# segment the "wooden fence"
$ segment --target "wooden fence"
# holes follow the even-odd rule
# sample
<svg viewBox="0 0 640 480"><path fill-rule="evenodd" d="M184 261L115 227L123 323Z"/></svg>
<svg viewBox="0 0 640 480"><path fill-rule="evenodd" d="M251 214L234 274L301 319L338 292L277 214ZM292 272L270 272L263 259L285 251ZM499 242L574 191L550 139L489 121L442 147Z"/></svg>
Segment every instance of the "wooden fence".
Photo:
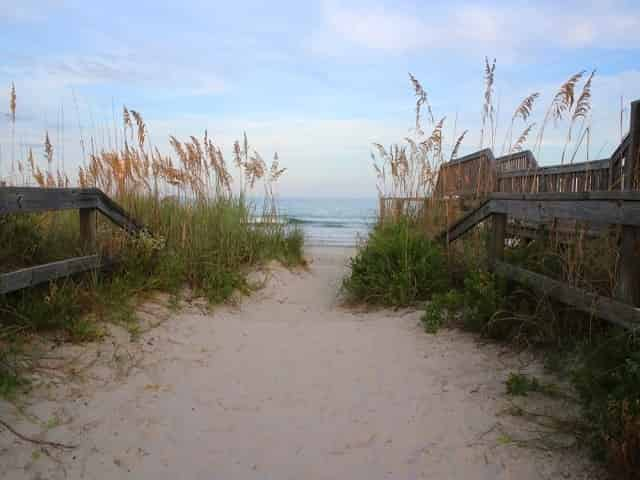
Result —
<svg viewBox="0 0 640 480"><path fill-rule="evenodd" d="M99 189L91 188L50 188L28 187L0 187L0 215L35 213L62 210L78 210L80 219L80 232L82 251L91 254L83 256L22 269L0 275L0 295L82 272L99 269L112 262L96 253L96 219L99 212L117 226L129 232L134 233L144 230L143 226L135 221L126 211Z"/></svg>
<svg viewBox="0 0 640 480"><path fill-rule="evenodd" d="M454 200L474 206L438 235L441 240L451 243L482 222L490 222L491 232L488 250L489 266L498 274L526 285L576 308L627 328L640 328L640 244L640 99L631 103L630 130L609 158L586 162L541 167L531 152L527 151L496 158L490 150L485 149L445 164L440 169L434 197L447 201ZM589 233L601 234L612 225L620 226L621 233L619 249L615 298L604 297L537 273L504 262L505 238L510 237L527 236L538 231L540 224L550 223L583 222L593 226ZM391 202L398 213L404 210L403 198L392 198ZM388 215L386 198L381 200L381 216ZM415 203L427 200L411 198L405 201ZM575 235L575 229L566 232Z"/></svg>

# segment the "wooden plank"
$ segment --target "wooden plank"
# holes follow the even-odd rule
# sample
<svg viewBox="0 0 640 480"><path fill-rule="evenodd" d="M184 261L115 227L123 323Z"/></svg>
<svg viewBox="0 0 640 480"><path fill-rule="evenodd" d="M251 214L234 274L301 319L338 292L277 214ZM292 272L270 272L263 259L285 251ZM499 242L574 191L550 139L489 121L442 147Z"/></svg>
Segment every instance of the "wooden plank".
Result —
<svg viewBox="0 0 640 480"><path fill-rule="evenodd" d="M640 100L637 100L631 103L630 116L630 129L629 133L630 137L630 141L628 153L625 159L624 172L623 190L628 191L634 189L634 177L637 172L637 165L640 160Z"/></svg>
<svg viewBox="0 0 640 480"><path fill-rule="evenodd" d="M639 229L625 225L622 229L622 233L617 273L618 273L617 279L615 296L622 301L634 305L640 305L640 266L639 259L636 248L639 239Z"/></svg>
<svg viewBox="0 0 640 480"><path fill-rule="evenodd" d="M45 211L76 209L85 208L93 208L97 207L98 200L95 189L61 188L19 187L0 187L0 214L47 212Z"/></svg>
<svg viewBox="0 0 640 480"><path fill-rule="evenodd" d="M508 154L495 158L496 166L499 175L503 172L517 170L536 170L538 164L536 158L530 150L525 150L525 151ZM517 163L526 163L526 168L525 166L518 168L509 168L509 164L515 159L522 159L525 161Z"/></svg>
<svg viewBox="0 0 640 480"><path fill-rule="evenodd" d="M30 187L0 187L0 214L25 213L34 213L61 210L98 208L100 212L117 225L128 231L138 231L143 228L119 205L100 190L95 188L52 188Z"/></svg>
<svg viewBox="0 0 640 480"><path fill-rule="evenodd" d="M637 306L640 301L640 261L638 257L636 248L639 238L640 229L629 226L625 224L622 231L616 291L616 297L626 302ZM638 173L637 168L640 161L640 100L631 103L630 120L630 143L628 152L625 159L624 172L623 191L630 191L638 187L636 177Z"/></svg>
<svg viewBox="0 0 640 480"><path fill-rule="evenodd" d="M601 191L596 192L556 192L534 193L507 193L499 192L491 193L489 198L493 199L508 200L525 200L542 201L553 200L569 202L583 200L601 200L617 202L617 201L630 202L640 202L640 192Z"/></svg>
<svg viewBox="0 0 640 480"><path fill-rule="evenodd" d="M97 206L99 211L116 225L131 233L137 232L145 229L142 225L135 221L122 207L101 191L97 190L98 201Z"/></svg>
<svg viewBox="0 0 640 480"><path fill-rule="evenodd" d="M492 150L488 148L483 149L452 160L441 165L441 169L453 166L455 166L475 160L482 158L483 156L487 156L491 161L495 161Z"/></svg>
<svg viewBox="0 0 640 480"><path fill-rule="evenodd" d="M487 218L492 212L491 208L492 206L490 201L486 201L479 207L464 216L448 229L443 232L439 235L439 239L449 243L457 239L476 225Z"/></svg>
<svg viewBox="0 0 640 480"><path fill-rule="evenodd" d="M556 299L564 303L575 307L579 310L628 329L636 329L640 327L640 309L619 301L580 289L546 276L517 267L501 261L496 261L495 268L496 273L509 279L523 284L545 295Z"/></svg>
<svg viewBox="0 0 640 480"><path fill-rule="evenodd" d="M503 214L493 214L491 216L492 226L491 233L488 245L488 251L489 269L492 270L496 261L504 260L504 246L507 223L507 215Z"/></svg>
<svg viewBox="0 0 640 480"><path fill-rule="evenodd" d="M537 222L546 222L551 221L555 218L562 219L570 219L600 224L604 223L640 226L640 202L635 201L625 202L605 200L587 200L575 201L547 200L541 201L506 199L500 200L491 198L491 212L507 214L511 217Z"/></svg>
<svg viewBox="0 0 640 480"><path fill-rule="evenodd" d="M80 224L80 239L83 252L92 253L96 251L96 219L97 209L91 208L84 208L79 210Z"/></svg>
<svg viewBox="0 0 640 480"><path fill-rule="evenodd" d="M23 269L0 275L0 294L4 294L53 280L89 270L101 268L102 262L100 255L91 255L89 256L79 257Z"/></svg>
<svg viewBox="0 0 640 480"><path fill-rule="evenodd" d="M539 176L561 174L581 173L609 169L609 159L602 159L599 160L562 165L558 165L514 170L502 171L498 173L498 178L509 178L534 175Z"/></svg>
<svg viewBox="0 0 640 480"><path fill-rule="evenodd" d="M438 238L451 242L458 238L493 213L505 214L511 217L535 223L544 223L553 221L557 219L564 219L584 221L597 225L608 224L619 224L633 226L640 226L640 194L633 192L584 192L578 193L508 194L498 193L494 194L477 209L467 214L459 220L446 231L440 234Z"/></svg>

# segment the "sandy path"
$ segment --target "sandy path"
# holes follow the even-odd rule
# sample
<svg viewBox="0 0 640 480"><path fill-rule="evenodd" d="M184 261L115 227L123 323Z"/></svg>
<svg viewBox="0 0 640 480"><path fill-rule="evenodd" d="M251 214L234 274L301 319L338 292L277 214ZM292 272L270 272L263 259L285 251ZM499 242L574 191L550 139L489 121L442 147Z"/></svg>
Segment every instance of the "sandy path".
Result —
<svg viewBox="0 0 640 480"><path fill-rule="evenodd" d="M274 271L266 287L236 307L225 307L208 314L191 307L143 336L126 380L112 379L106 365L94 364L92 374L48 390L49 401L41 395L23 409L47 423L46 439L81 444L71 452L41 449L0 431L0 477L5 479L110 478L162 479L498 479L587 478L578 455L516 447L512 441L527 426L502 411L508 406L503 382L509 371L517 368L519 359L490 345L479 345L473 337L453 330L427 336L417 325L419 312L354 312L337 306L336 292L346 262L343 250L316 250L310 272ZM16 416L13 405L0 404L0 415L28 434L37 435L43 428Z"/></svg>

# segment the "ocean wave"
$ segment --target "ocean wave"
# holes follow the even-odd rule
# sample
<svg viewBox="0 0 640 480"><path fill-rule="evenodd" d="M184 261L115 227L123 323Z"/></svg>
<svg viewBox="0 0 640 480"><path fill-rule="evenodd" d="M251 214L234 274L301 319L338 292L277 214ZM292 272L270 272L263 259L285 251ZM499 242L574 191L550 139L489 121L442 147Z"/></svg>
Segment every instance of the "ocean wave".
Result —
<svg viewBox="0 0 640 480"><path fill-rule="evenodd" d="M285 217L284 221L289 224L295 225L324 227L331 228L365 228L369 227L375 223L374 219L358 218L338 218L316 217L295 217Z"/></svg>

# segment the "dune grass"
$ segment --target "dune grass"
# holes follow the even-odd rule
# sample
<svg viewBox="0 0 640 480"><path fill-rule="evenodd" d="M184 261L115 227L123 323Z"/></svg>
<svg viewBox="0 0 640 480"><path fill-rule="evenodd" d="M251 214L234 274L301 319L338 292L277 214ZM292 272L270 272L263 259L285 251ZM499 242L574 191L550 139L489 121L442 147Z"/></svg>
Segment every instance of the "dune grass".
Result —
<svg viewBox="0 0 640 480"><path fill-rule="evenodd" d="M94 146L85 165L78 168L77 183L83 187L99 187L146 228L138 234L128 234L98 215L97 230L97 253L115 261L108 271L88 273L0 296L0 393L8 394L20 384L26 362L20 360L19 349L32 336L47 332L58 340L78 342L99 339L105 334L105 321L124 325L134 336L138 330L135 313L137 304L153 291L169 292L175 306L186 288L190 295L203 296L212 304L228 301L236 292L249 293L246 274L257 265L274 259L291 266L303 263L303 235L299 229L279 222L275 185L285 171L276 154L270 164L250 148L246 135L233 148L234 163L240 175L235 190L230 169L219 147L205 134L199 138L193 136L184 141L169 137L169 146L175 158L150 144L148 128L141 114L125 107L123 111L122 140L118 149L99 149ZM0 217L0 263L3 272L86 254L80 244L78 211L40 213ZM26 166L18 162L18 171L42 188L63 187L71 185L69 173L55 169L55 148L47 132L44 143L45 165L40 166L29 149ZM247 197L257 188L262 189L263 203L255 205ZM12 88L11 105L15 113L16 93ZM258 216L265 220L259 224L252 221Z"/></svg>
<svg viewBox="0 0 640 480"><path fill-rule="evenodd" d="M636 332L621 329L515 284L508 284L487 270L486 245L488 229L482 225L447 247L426 241L444 229L459 215L463 202L456 198L439 198L435 188L440 167L445 162L456 157L467 133L453 134L445 142L445 116L436 121L425 90L417 79L411 75L410 80L416 95L416 115L413 135L391 148L374 143L374 167L377 174L379 195L389 197L419 197L418 207L412 210L394 209L393 215L385 215L352 260L351 269L344 281L345 290L353 300L379 305L396 306L426 302L422 323L427 332L434 334L443 326L463 328L540 353L551 370L572 383L583 414L575 433L618 478L640 478L640 345ZM576 224L569 243L551 226L539 239L531 241L512 241L506 246L505 256L509 262L601 295L613 296L616 287L619 235L615 228L595 237L589 234L589 225ZM591 107L591 86L594 75L581 70L562 83L545 112L532 147L540 153L546 127L564 122L567 135L560 163L573 162L581 148L588 160L589 115ZM521 151L535 132L531 116L540 94L535 92L526 97L516 108L504 136L502 152ZM495 61L485 61L485 86L480 137L482 145L495 149L498 121L495 100ZM511 392L541 389L519 378L511 378L507 385ZM426 123L432 127L431 134L423 132L421 115L425 108L428 114ZM515 128L524 128L519 136L514 134Z"/></svg>

